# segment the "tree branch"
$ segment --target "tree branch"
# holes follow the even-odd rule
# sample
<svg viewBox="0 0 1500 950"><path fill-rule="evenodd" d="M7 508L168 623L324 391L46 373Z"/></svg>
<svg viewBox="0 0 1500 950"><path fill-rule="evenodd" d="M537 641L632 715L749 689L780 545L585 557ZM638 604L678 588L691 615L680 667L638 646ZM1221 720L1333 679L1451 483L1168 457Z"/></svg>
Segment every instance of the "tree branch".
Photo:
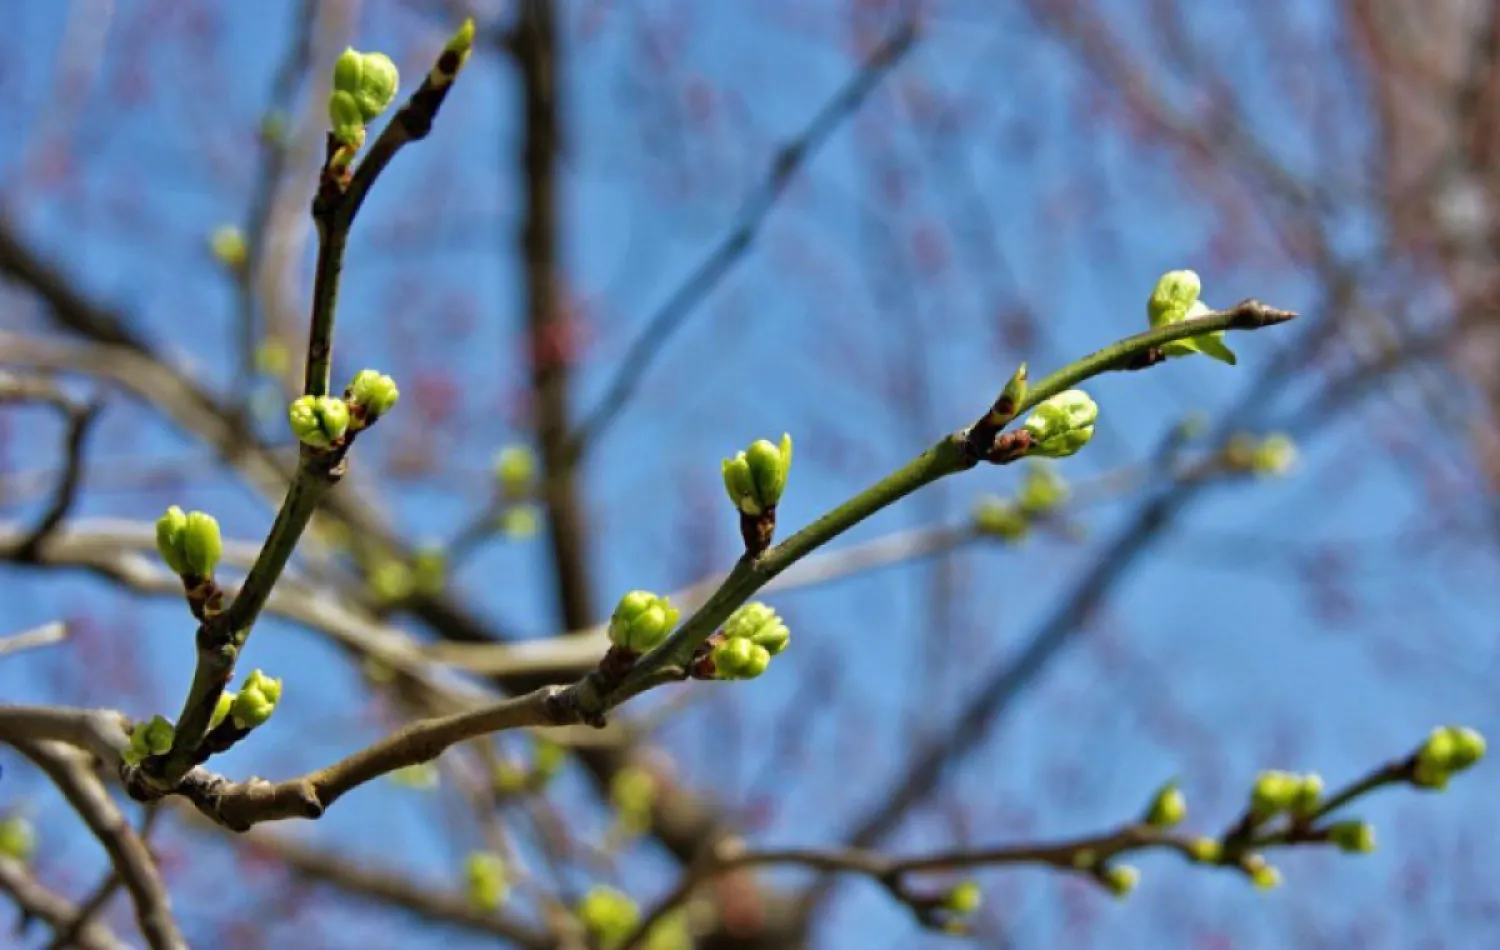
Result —
<svg viewBox="0 0 1500 950"><path fill-rule="evenodd" d="M87 757L76 749L58 742L46 741L9 741L48 775L103 846L135 905L137 919L143 935L153 950L187 950L187 946L172 916L169 898L158 869L145 843L129 824L87 764Z"/></svg>
<svg viewBox="0 0 1500 950"><path fill-rule="evenodd" d="M21 862L9 857L0 856L0 890L9 894L22 911L22 917L16 926L19 937L28 919L39 919L59 933L78 918L80 911L72 902L48 889L35 880ZM71 945L79 950L130 950L129 945L122 941L106 926L96 921L91 921L74 935Z"/></svg>

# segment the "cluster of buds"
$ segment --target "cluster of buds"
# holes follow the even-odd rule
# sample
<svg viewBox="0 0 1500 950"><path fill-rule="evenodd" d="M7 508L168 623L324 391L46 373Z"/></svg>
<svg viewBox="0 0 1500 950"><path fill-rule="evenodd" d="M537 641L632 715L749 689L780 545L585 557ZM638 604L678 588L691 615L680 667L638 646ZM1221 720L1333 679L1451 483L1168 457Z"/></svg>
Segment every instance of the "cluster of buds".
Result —
<svg viewBox="0 0 1500 950"><path fill-rule="evenodd" d="M1223 455L1224 466L1233 471L1247 473L1263 478L1283 477L1292 471L1298 461L1298 452L1295 442L1285 434L1275 433L1259 438L1242 432L1234 436L1226 444Z"/></svg>
<svg viewBox="0 0 1500 950"><path fill-rule="evenodd" d="M248 676L237 694L232 694L227 714L239 729L247 731L265 723L272 715L282 695L282 680L270 678L257 669Z"/></svg>
<svg viewBox="0 0 1500 950"><path fill-rule="evenodd" d="M1091 440L1098 414L1098 407L1091 397L1081 390L1067 390L1042 402L1034 408L1023 426L1032 440L1026 454L1030 456L1060 458L1072 456Z"/></svg>
<svg viewBox="0 0 1500 950"><path fill-rule="evenodd" d="M1148 301L1148 317L1150 326L1154 328L1173 324L1212 313L1212 309L1200 300L1201 284L1199 276L1190 269L1167 272L1159 279ZM1169 357L1200 353L1230 365L1236 364L1236 356L1225 344L1222 330L1166 344L1161 351Z"/></svg>
<svg viewBox="0 0 1500 950"><path fill-rule="evenodd" d="M509 892L509 884L505 863L500 856L491 852L474 852L469 855L465 863L466 893L469 904L477 910L488 912L498 909L505 901Z"/></svg>
<svg viewBox="0 0 1500 950"><path fill-rule="evenodd" d="M293 401L288 410L288 418L293 433L302 444L317 449L328 449L343 439L349 430L350 418L349 406L344 400L336 397L304 395Z"/></svg>
<svg viewBox="0 0 1500 950"><path fill-rule="evenodd" d="M608 636L614 647L632 654L643 654L653 649L666 639L680 617L680 611L670 603L668 597L641 590L635 590L626 594L621 598L611 616L608 627Z"/></svg>
<svg viewBox="0 0 1500 950"><path fill-rule="evenodd" d="M288 419L293 433L300 442L312 448L326 450L342 444L346 438L368 427L394 408L399 399L399 390L391 377L372 369L365 369L358 373L344 390L344 397L304 395L294 400L288 408Z"/></svg>
<svg viewBox="0 0 1500 950"><path fill-rule="evenodd" d="M1477 730L1465 727L1438 727L1433 730L1415 757L1411 781L1415 786L1439 790L1445 788L1451 776L1472 766L1484 756L1486 749L1485 739Z"/></svg>
<svg viewBox="0 0 1500 950"><path fill-rule="evenodd" d="M345 399L349 409L352 422L359 428L366 427L391 410L397 403L400 393L392 378L373 369L365 369L358 373L349 384L345 392Z"/></svg>
<svg viewBox="0 0 1500 950"><path fill-rule="evenodd" d="M1299 820L1311 817L1319 810L1325 783L1317 773L1298 774L1273 770L1261 772L1251 790L1250 815L1256 822L1263 822L1284 812Z"/></svg>
<svg viewBox="0 0 1500 950"><path fill-rule="evenodd" d="M147 722L137 723L131 731L127 747L122 754L123 761L131 765L138 765L147 757L164 755L171 749L175 734L174 726L165 717L157 715Z"/></svg>
<svg viewBox="0 0 1500 950"><path fill-rule="evenodd" d="M575 914L582 925L600 946L607 947L616 946L623 941L634 931L640 920L640 911L637 903L620 891L604 886L596 886L586 893L575 908Z"/></svg>
<svg viewBox="0 0 1500 950"><path fill-rule="evenodd" d="M790 641L790 632L783 620L768 605L758 602L749 602L737 609L726 622L709 655L715 678L723 680L753 679L764 673L773 657L786 649Z"/></svg>
<svg viewBox="0 0 1500 950"><path fill-rule="evenodd" d="M784 434L778 446L767 440L757 440L745 450L722 462L722 477L729 497L741 515L741 529L747 552L756 556L768 548L774 535L777 506L783 494L792 460L793 447L790 435Z"/></svg>
<svg viewBox="0 0 1500 950"><path fill-rule="evenodd" d="M156 523L156 543L159 554L172 571L182 577L199 581L211 578L222 555L223 547L219 525L212 516L200 511L184 512L179 506L171 506Z"/></svg>
<svg viewBox="0 0 1500 950"><path fill-rule="evenodd" d="M334 64L332 88L328 105L332 133L341 144L356 150L363 146L365 139L365 125L383 113L394 100L399 84L399 71L387 55L378 52L362 53L347 47Z"/></svg>
<svg viewBox="0 0 1500 950"><path fill-rule="evenodd" d="M1275 867L1269 864L1263 856L1257 853L1247 853L1241 857L1239 863L1241 868L1249 877L1254 887L1263 891L1272 890L1280 886L1283 880L1280 871Z"/></svg>

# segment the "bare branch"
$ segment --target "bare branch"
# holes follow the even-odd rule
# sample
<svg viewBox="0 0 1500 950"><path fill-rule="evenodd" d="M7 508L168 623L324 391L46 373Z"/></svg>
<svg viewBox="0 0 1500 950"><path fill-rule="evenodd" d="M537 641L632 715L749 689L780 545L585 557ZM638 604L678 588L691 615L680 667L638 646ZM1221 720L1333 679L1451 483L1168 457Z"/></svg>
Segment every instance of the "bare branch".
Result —
<svg viewBox="0 0 1500 950"><path fill-rule="evenodd" d="M26 631L0 638L0 657L30 649L48 646L63 642L68 637L68 630L65 624L59 621L54 621Z"/></svg>
<svg viewBox="0 0 1500 950"><path fill-rule="evenodd" d="M0 891L6 892L21 909L23 916L18 925L18 931L30 917L41 920L58 932L65 931L80 915L80 909L70 901L43 886L33 878L22 863L10 857L0 856ZM118 938L108 927L96 921L92 921L74 934L71 945L79 950L129 950L129 945Z"/></svg>
<svg viewBox="0 0 1500 950"><path fill-rule="evenodd" d="M135 904L137 919L143 934L152 950L186 950L187 946L172 916L169 897L159 871L145 843L125 819L89 766L87 756L70 746L51 741L12 741L12 744L47 774L104 847Z"/></svg>

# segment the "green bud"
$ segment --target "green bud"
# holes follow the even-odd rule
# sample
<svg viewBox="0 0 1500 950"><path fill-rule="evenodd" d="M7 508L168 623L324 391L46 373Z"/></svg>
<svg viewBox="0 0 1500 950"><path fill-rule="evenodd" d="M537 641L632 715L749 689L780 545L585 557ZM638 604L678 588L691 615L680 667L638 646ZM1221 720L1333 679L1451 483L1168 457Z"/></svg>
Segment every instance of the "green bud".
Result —
<svg viewBox="0 0 1500 950"><path fill-rule="evenodd" d="M1079 849L1072 854L1070 861L1071 866L1079 871L1092 869L1096 864L1099 857L1094 849L1085 847Z"/></svg>
<svg viewBox="0 0 1500 950"><path fill-rule="evenodd" d="M790 633L785 624L772 608L760 602L749 602L737 609L725 623L723 630L727 638L743 638L765 648L772 657L782 652L789 643Z"/></svg>
<svg viewBox="0 0 1500 950"><path fill-rule="evenodd" d="M1418 753L1412 782L1418 786L1435 789L1443 789L1452 774L1467 769L1482 758L1486 750L1486 744L1482 735L1475 730L1464 727L1439 727L1434 729Z"/></svg>
<svg viewBox="0 0 1500 950"><path fill-rule="evenodd" d="M1027 373L1027 364L1023 362L1008 381L990 414L990 422L994 425L1004 425L1012 419L1025 398L1028 390Z"/></svg>
<svg viewBox="0 0 1500 950"><path fill-rule="evenodd" d="M242 729L252 729L263 724L271 717L282 695L282 680L266 677L261 670L255 669L246 679L232 704L230 713L236 725Z"/></svg>
<svg viewBox="0 0 1500 950"><path fill-rule="evenodd" d="M501 516L499 522L500 530L509 538L516 540L523 540L534 536L539 529L539 519L536 507L532 505L522 505L507 509Z"/></svg>
<svg viewBox="0 0 1500 950"><path fill-rule="evenodd" d="M210 720L209 729L211 731L219 726L229 714L236 697L236 693L225 689L220 694Z"/></svg>
<svg viewBox="0 0 1500 950"><path fill-rule="evenodd" d="M217 520L204 512L195 511L187 513L180 537L182 560L187 569L185 574L205 578L213 576L214 570L222 555L223 544Z"/></svg>
<svg viewBox="0 0 1500 950"><path fill-rule="evenodd" d="M363 53L347 48L334 63L333 88L335 94L348 94L356 104L363 122L368 122L379 116L394 100L399 83L399 74L393 62L383 52Z"/></svg>
<svg viewBox="0 0 1500 950"><path fill-rule="evenodd" d="M732 458L723 460L721 464L723 478L727 493L738 510L749 516L759 516L762 512L762 507L757 498L755 487L744 451Z"/></svg>
<svg viewBox="0 0 1500 950"><path fill-rule="evenodd" d="M1029 520L1019 505L1014 502L988 494L976 500L972 516L974 529L979 534L1013 543L1024 539L1029 530Z"/></svg>
<svg viewBox="0 0 1500 950"><path fill-rule="evenodd" d="M1309 773L1299 777L1293 776L1294 790L1288 807L1291 814L1297 818L1306 818L1315 813L1320 805L1324 786L1321 776L1315 773Z"/></svg>
<svg viewBox="0 0 1500 950"><path fill-rule="evenodd" d="M508 500L518 500L526 497L531 493L536 467L535 454L525 445L511 445L503 448L496 454L494 464L496 476L499 483L502 497Z"/></svg>
<svg viewBox="0 0 1500 950"><path fill-rule="evenodd" d="M436 595L443 590L446 579L446 555L441 547L425 546L415 552L413 559L412 582L415 590L428 595Z"/></svg>
<svg viewBox="0 0 1500 950"><path fill-rule="evenodd" d="M210 249L214 257L229 270L238 270L245 265L248 255L248 250L243 233L234 225L224 225L215 230L209 240Z"/></svg>
<svg viewBox="0 0 1500 950"><path fill-rule="evenodd" d="M1025 428L1034 439L1029 455L1060 458L1074 454L1091 440L1098 413L1097 404L1082 390L1068 390L1045 401L1036 407L1026 421Z"/></svg>
<svg viewBox="0 0 1500 950"><path fill-rule="evenodd" d="M576 907L576 915L585 928L602 945L611 946L625 939L634 929L639 921L639 909L635 902L619 891L603 886L596 886L588 891Z"/></svg>
<svg viewBox="0 0 1500 950"><path fill-rule="evenodd" d="M543 782L549 780L559 772L565 760L565 748L558 743L545 739L537 739L534 747L532 769L534 774Z"/></svg>
<svg viewBox="0 0 1500 950"><path fill-rule="evenodd" d="M356 98L350 93L335 89L329 96L329 117L332 134L340 143L356 149L362 147L365 138L364 119Z"/></svg>
<svg viewBox="0 0 1500 950"><path fill-rule="evenodd" d="M1139 882L1139 870L1130 865L1119 864L1108 867L1103 873L1103 882L1115 897L1123 899L1128 896L1137 886Z"/></svg>
<svg viewBox="0 0 1500 950"><path fill-rule="evenodd" d="M1268 863L1261 855L1252 853L1244 856L1241 860L1241 866L1249 876L1253 885L1256 889L1265 891L1274 889L1280 886L1283 879L1278 869Z"/></svg>
<svg viewBox="0 0 1500 950"><path fill-rule="evenodd" d="M157 549L163 560L175 574L184 575L188 573L187 563L182 550L182 535L186 525L187 517L184 511L178 506L173 505L156 522L156 539Z"/></svg>
<svg viewBox="0 0 1500 950"><path fill-rule="evenodd" d="M721 465L727 493L738 509L746 515L757 516L778 504L784 490L792 458L792 441L789 434L784 434L779 446L766 440L757 440L745 451L738 453L733 459L725 459Z"/></svg>
<svg viewBox="0 0 1500 950"><path fill-rule="evenodd" d="M384 415L394 407L399 398L399 390L390 376L381 374L372 369L365 369L356 375L349 385L348 389L349 399L352 404L363 409L368 420L372 421Z"/></svg>
<svg viewBox="0 0 1500 950"><path fill-rule="evenodd" d="M1200 301L1201 283L1197 274L1190 270L1171 271L1160 278L1148 302L1148 319L1153 328L1172 324L1213 312L1210 307ZM1169 356L1179 356L1200 353L1230 365L1236 364L1236 357L1223 342L1224 331L1218 331L1168 344L1161 349Z"/></svg>
<svg viewBox="0 0 1500 950"><path fill-rule="evenodd" d="M166 754L171 748L175 733L174 727L165 717L158 715L149 721L135 724L129 738L129 745L121 757L129 764L136 765L149 756Z"/></svg>
<svg viewBox="0 0 1500 950"><path fill-rule="evenodd" d="M1452 731L1446 727L1438 727L1431 732L1428 739L1418 752L1413 780L1418 786L1440 789L1446 786L1456 747L1455 737Z"/></svg>
<svg viewBox="0 0 1500 950"><path fill-rule="evenodd" d="M1148 301L1148 315L1150 326L1154 328L1179 322L1184 319L1194 303L1198 301L1201 291L1201 279L1193 270L1168 271L1160 277Z"/></svg>
<svg viewBox="0 0 1500 950"><path fill-rule="evenodd" d="M13 815L0 821L0 855L22 862L28 861L35 851L36 843L36 835L32 823L27 819L18 815Z"/></svg>
<svg viewBox="0 0 1500 950"><path fill-rule="evenodd" d="M1170 828L1176 826L1186 817L1187 808L1184 795L1178 787L1177 782L1173 780L1163 785L1155 794L1145 816L1145 823L1155 828Z"/></svg>
<svg viewBox="0 0 1500 950"><path fill-rule="evenodd" d="M657 796L657 782L654 776L644 769L632 766L624 768L617 772L610 784L610 801L617 814L620 827L630 834L638 834L649 828L652 812Z"/></svg>
<svg viewBox="0 0 1500 950"><path fill-rule="evenodd" d="M411 570L401 561L394 559L387 559L380 562L369 571L367 578L367 585L371 594L376 601L383 604L393 604L402 602L409 598L416 588L416 580Z"/></svg>
<svg viewBox="0 0 1500 950"><path fill-rule="evenodd" d="M943 908L957 915L969 915L977 911L982 905L982 893L977 882L973 881L964 881L952 888L943 899Z"/></svg>
<svg viewBox="0 0 1500 950"><path fill-rule="evenodd" d="M440 86L451 82L466 63L471 53L475 30L473 18L467 18L445 45L444 54L455 54L455 58L451 63L442 57L429 73L428 82L435 86Z"/></svg>
<svg viewBox="0 0 1500 950"><path fill-rule="evenodd" d="M1283 434L1273 434L1260 441L1250 452L1249 467L1257 475L1271 477L1284 476L1295 466L1298 454L1296 446L1290 437Z"/></svg>
<svg viewBox="0 0 1500 950"><path fill-rule="evenodd" d="M1468 727L1451 727L1454 746L1449 762L1449 767L1452 772L1462 771L1477 763L1486 753L1486 742L1482 734L1476 730Z"/></svg>
<svg viewBox="0 0 1500 950"><path fill-rule="evenodd" d="M1258 777L1251 794L1251 813L1257 820L1262 821L1290 808L1300 789L1300 781L1297 777L1281 771L1263 771Z"/></svg>
<svg viewBox="0 0 1500 950"><path fill-rule="evenodd" d="M1021 510L1028 515L1034 516L1049 513L1067 500L1069 493L1067 484L1052 465L1038 461L1027 466L1018 494L1017 501Z"/></svg>
<svg viewBox="0 0 1500 950"><path fill-rule="evenodd" d="M1346 853L1371 853L1377 848L1374 828L1366 822L1356 820L1340 821L1329 826L1327 830L1329 841Z"/></svg>
<svg viewBox="0 0 1500 950"><path fill-rule="evenodd" d="M301 396L290 404L288 415L293 433L302 443L315 448L326 448L343 437L347 431L349 420L348 406L342 399L325 396L321 397Z"/></svg>
<svg viewBox="0 0 1500 950"><path fill-rule="evenodd" d="M711 654L717 678L725 680L752 679L762 675L769 664L771 654L766 648L744 638L728 638L717 644Z"/></svg>
<svg viewBox="0 0 1500 950"><path fill-rule="evenodd" d="M504 861L499 855L488 852L474 852L467 857L465 868L467 897L471 906L482 911L494 911L502 905L508 895L509 888Z"/></svg>
<svg viewBox="0 0 1500 950"><path fill-rule="evenodd" d="M1187 846L1188 853L1194 861L1206 864L1217 864L1222 860L1223 850L1221 843L1214 839L1206 837L1199 837L1190 841Z"/></svg>
<svg viewBox="0 0 1500 950"><path fill-rule="evenodd" d="M458 53L465 56L470 53L475 33L475 23L472 17L465 19L460 27L445 45L445 51Z"/></svg>
<svg viewBox="0 0 1500 950"><path fill-rule="evenodd" d="M610 641L618 647L637 653L644 653L654 648L664 640L678 621L681 613L670 604L669 599L646 591L630 591L620 599L611 617L608 630Z"/></svg>

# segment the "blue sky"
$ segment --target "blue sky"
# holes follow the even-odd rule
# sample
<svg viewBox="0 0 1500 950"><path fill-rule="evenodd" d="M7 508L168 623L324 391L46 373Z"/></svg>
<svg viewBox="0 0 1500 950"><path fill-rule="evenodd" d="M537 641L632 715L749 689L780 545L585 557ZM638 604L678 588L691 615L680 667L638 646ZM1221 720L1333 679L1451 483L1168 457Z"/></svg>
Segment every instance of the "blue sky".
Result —
<svg viewBox="0 0 1500 950"><path fill-rule="evenodd" d="M1143 326L1142 300L1161 271L1188 265L1203 273L1210 303L1255 296L1295 309L1322 303L1308 265L1279 259L1252 227L1250 260L1223 261L1223 209L1166 153L1086 116L1092 86L1073 58L1008 4L990 13L949 5L892 81L817 154L747 254L655 362L638 396L585 464L600 612L628 588L673 589L734 558L734 525L717 487L718 460L755 437L794 433L799 462L779 518L790 531L983 410L1019 358L1041 371ZM1494 729L1491 553L1463 529L1474 508L1462 495L1434 507L1420 467L1373 436L1393 416L1420 428L1399 390L1317 431L1294 478L1211 489L1117 584L1099 618L949 777L941 805L909 821L889 847L908 850L1100 830L1132 817L1163 778L1179 774L1204 831L1227 825L1259 768L1317 769L1334 785L1410 748L1439 721ZM22 4L7 43L0 193L24 232L93 294L121 308L205 380L227 383L234 298L202 249L206 233L243 215L254 170L251 134L286 39L291 3L197 7L124 2L73 24L75 49L102 23L105 65L71 109L49 99L67 4ZM565 221L567 277L589 322L574 404L591 407L645 318L731 224L776 150L849 75L844 4L722 2L611 6L570 5ZM887 786L924 730L939 730L990 667L1010 657L1141 502L1136 494L1083 513L1086 541L969 550L947 567L913 565L773 600L793 622L798 644L761 682L704 689L664 739L689 782L750 813L769 787L779 804L751 840L772 844L827 843ZM406 392L456 390L461 422L423 426L417 399L358 449L390 515L412 539L449 537L483 503L490 454L521 431L520 293L508 251L517 212L514 81L488 57L466 72L429 140L401 155L363 210L345 271L336 376L373 364L394 372ZM983 874L996 916L1017 946L1283 946L1287 943L1479 945L1500 926L1473 876L1472 827L1495 820L1488 762L1443 796L1391 790L1358 809L1382 834L1375 856L1278 855L1288 885L1267 896L1234 878L1147 856L1139 894L1122 904L1042 870ZM190 622L179 605L134 599L84 576L58 577L2 570L6 630L88 612L110 649L132 653L151 679L139 693L57 651L0 665L0 694L16 700L177 705L191 671ZM350 663L306 632L265 620L245 660L287 680L281 723L221 760L225 773L281 776L325 762L379 732ZM1186 411L1221 412L1296 332L1237 337L1238 369L1193 359L1090 384L1103 416L1097 442L1061 468L1073 480L1141 460ZM189 445L139 406L114 402L92 447L102 476L78 515L150 519L169 502L211 508L234 538L261 536L271 513L230 480L190 471L144 490L112 481L111 468L181 456ZM318 823L278 829L456 882L459 860L429 797L382 783L356 791ZM543 545L493 543L454 579L483 612L535 637L555 632ZM873 884L850 881L821 934L821 947L911 946L926 938ZM964 517L975 495L1013 488L1017 472L982 468L871 519L840 543ZM366 2L350 41L389 52L415 78L444 28L413 5ZM53 868L99 867L100 858L34 778L7 767L0 802L35 809ZM330 946L370 927L378 944L469 940L393 917L335 915ZM3 460L8 471L51 464L52 421L18 410ZM642 848L621 862L617 882L645 900L670 885L662 858ZM1329 222L1351 259L1379 242L1379 222L1351 207ZM1235 90L1253 123L1270 132L1283 120L1276 90L1251 77ZM998 342L997 310L1020 302L1037 315L1037 340L1016 351ZM1255 416L1258 426L1289 426L1317 378L1296 378ZM445 475L422 484L389 478L403 444L436 454ZM802 706L800 759L766 764L793 703ZM1324 3L1279 3L1311 36L1333 31ZM201 940L215 921L190 881L176 903ZM1198 4L1204 36L1224 35L1236 4ZM1284 135L1278 153L1299 171L1315 162L1313 143ZM1354 609L1331 612L1314 566L1333 572ZM957 134L936 134L922 107L954 103ZM62 188L39 172L55 146L71 161ZM553 800L575 806L580 778L568 773ZM922 236L935 234L944 253L922 271ZM924 687L916 674L937 652L943 677ZM10 297L4 325L36 325ZM659 60L642 55L649 33L665 38ZM149 93L139 106L119 102L136 82ZM1224 54L1252 64L1261 53L1247 46ZM1105 4L1126 23L1135 5Z"/></svg>

